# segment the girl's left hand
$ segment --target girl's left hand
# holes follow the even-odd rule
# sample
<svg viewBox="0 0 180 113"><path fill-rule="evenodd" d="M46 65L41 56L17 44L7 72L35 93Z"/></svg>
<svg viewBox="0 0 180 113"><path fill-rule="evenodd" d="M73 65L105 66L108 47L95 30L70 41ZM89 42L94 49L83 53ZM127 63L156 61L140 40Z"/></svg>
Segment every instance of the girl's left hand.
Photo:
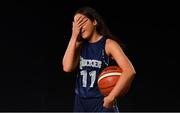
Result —
<svg viewBox="0 0 180 113"><path fill-rule="evenodd" d="M103 107L108 108L106 109L113 107L113 106L115 102L115 98L113 98L113 97L109 95L105 97L104 100Z"/></svg>

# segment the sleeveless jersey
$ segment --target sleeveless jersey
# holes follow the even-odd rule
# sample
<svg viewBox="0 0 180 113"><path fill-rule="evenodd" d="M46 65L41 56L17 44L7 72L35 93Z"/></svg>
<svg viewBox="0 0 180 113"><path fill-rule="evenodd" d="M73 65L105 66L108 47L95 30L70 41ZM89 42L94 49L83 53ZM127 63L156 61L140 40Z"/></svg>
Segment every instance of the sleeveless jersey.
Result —
<svg viewBox="0 0 180 113"><path fill-rule="evenodd" d="M83 42L83 44L80 53L80 60L79 67L77 71L78 73L77 75L75 92L78 96L85 98L90 98L103 96L100 92L98 88L98 86L97 82L98 76L102 70L106 67L110 65L111 60L105 53L105 48L106 38L102 36L98 41L94 43L90 43L87 41Z"/></svg>

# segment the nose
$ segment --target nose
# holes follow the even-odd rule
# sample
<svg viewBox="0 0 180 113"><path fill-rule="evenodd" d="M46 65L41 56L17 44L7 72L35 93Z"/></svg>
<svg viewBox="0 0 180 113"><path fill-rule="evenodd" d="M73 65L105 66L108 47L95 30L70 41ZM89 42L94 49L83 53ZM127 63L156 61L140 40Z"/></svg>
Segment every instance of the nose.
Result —
<svg viewBox="0 0 180 113"><path fill-rule="evenodd" d="M85 25L83 25L82 28L83 30L85 27Z"/></svg>
<svg viewBox="0 0 180 113"><path fill-rule="evenodd" d="M85 30L85 26L82 26L81 31L84 31Z"/></svg>

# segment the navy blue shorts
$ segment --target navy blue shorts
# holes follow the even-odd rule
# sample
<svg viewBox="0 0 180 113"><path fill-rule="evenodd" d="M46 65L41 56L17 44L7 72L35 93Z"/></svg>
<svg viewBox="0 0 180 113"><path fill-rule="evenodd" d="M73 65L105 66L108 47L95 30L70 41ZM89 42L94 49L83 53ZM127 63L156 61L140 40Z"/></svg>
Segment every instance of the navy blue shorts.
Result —
<svg viewBox="0 0 180 113"><path fill-rule="evenodd" d="M104 97L94 98L86 99L88 98L82 98L77 95L75 97L74 108L74 112L119 112L117 105L117 104L112 107L113 108L108 109L104 108L103 105L103 101Z"/></svg>

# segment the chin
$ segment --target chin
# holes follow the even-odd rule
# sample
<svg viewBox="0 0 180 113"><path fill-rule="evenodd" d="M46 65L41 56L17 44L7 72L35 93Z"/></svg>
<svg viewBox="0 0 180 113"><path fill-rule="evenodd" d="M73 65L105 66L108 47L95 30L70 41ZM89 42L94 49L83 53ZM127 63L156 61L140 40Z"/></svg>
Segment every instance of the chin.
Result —
<svg viewBox="0 0 180 113"><path fill-rule="evenodd" d="M83 39L88 39L88 36L86 35L81 35Z"/></svg>

